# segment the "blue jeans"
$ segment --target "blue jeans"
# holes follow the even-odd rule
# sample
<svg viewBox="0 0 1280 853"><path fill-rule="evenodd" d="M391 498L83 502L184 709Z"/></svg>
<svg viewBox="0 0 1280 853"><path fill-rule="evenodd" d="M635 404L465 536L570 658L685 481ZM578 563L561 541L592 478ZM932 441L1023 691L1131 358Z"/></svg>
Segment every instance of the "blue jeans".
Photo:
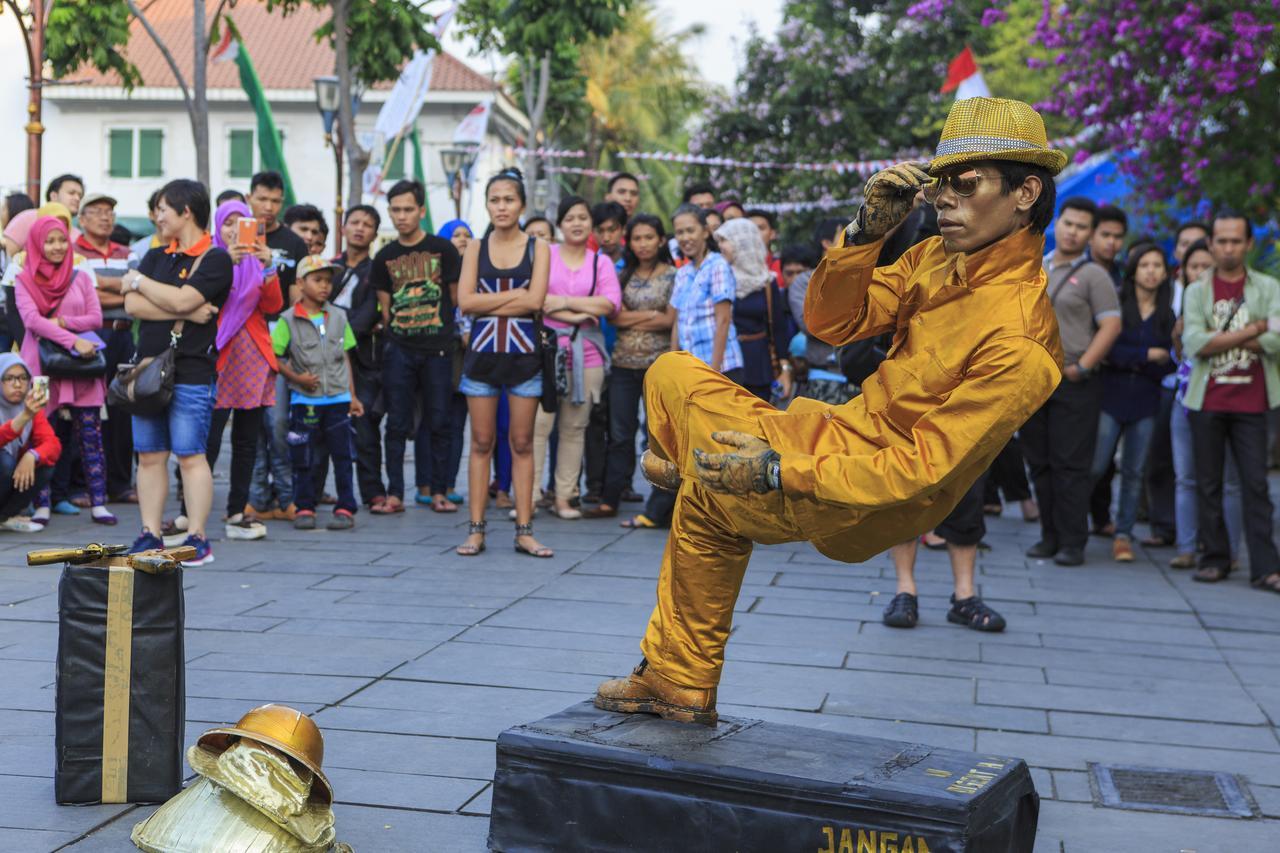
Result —
<svg viewBox="0 0 1280 853"><path fill-rule="evenodd" d="M1094 457L1091 470L1091 482L1096 483L1102 477L1115 453L1117 445L1123 439L1120 469L1121 479L1120 498L1116 516L1116 537L1131 540L1143 483L1143 473L1147 451L1154 428L1155 415L1122 425L1103 410L1100 414Z"/></svg>
<svg viewBox="0 0 1280 853"><path fill-rule="evenodd" d="M453 444L450 433L450 404L454 389L452 380L453 356L443 351L419 351L406 348L389 339L383 354L383 388L388 410L385 451L389 495L403 499L405 490L404 473L404 454L408 437L414 430L414 420L421 403L422 413L415 437L415 485L420 488L429 486L432 494L446 494L453 486L448 480L451 468L456 476L457 465L449 462Z"/></svg>
<svg viewBox="0 0 1280 853"><path fill-rule="evenodd" d="M205 455L216 394L215 383L205 385L175 384L172 401L165 411L156 415L132 415L132 429L134 448L138 453L159 452L170 452L179 457Z"/></svg>
<svg viewBox="0 0 1280 853"><path fill-rule="evenodd" d="M315 456L321 446L328 450L338 494L336 508L353 513L357 510L354 488L352 445L352 432L348 402L324 405L292 404L289 428L287 433L293 470L294 498L298 510L315 511L318 491L324 485L313 483L312 470Z"/></svg>
<svg viewBox="0 0 1280 853"><path fill-rule="evenodd" d="M294 493L291 458L286 438L289 422L289 404L290 392L283 376L277 376L275 406L263 409L263 425L258 441L248 503L261 512L270 509L273 503L284 509L294 502Z"/></svg>
<svg viewBox="0 0 1280 853"><path fill-rule="evenodd" d="M1196 554L1198 542L1198 501L1195 466L1195 457L1188 412L1180 401L1174 401L1170 425L1175 475L1175 508L1177 535L1176 547L1179 554ZM1240 483L1235 459L1229 444L1225 451L1223 500L1225 517L1232 558L1237 559L1242 552L1243 540L1243 509Z"/></svg>

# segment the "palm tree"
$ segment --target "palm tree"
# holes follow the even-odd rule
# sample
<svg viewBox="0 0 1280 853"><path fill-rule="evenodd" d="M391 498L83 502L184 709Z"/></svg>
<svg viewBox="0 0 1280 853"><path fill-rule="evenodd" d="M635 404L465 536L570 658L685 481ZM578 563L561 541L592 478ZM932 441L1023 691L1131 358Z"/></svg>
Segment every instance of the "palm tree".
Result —
<svg viewBox="0 0 1280 853"><path fill-rule="evenodd" d="M589 110L583 127L556 133L562 138L582 138L589 162L601 168L632 169L650 174L651 180L642 182L642 208L669 214L679 200L684 166L654 161L626 163L613 156L618 150L687 150L689 123L706 102L707 86L683 49L704 33L701 24L676 32L668 32L659 24L653 3L645 0L630 7L620 28L607 38L591 41L582 48L579 67L586 80L586 100ZM596 178L579 184L589 198L598 197Z"/></svg>

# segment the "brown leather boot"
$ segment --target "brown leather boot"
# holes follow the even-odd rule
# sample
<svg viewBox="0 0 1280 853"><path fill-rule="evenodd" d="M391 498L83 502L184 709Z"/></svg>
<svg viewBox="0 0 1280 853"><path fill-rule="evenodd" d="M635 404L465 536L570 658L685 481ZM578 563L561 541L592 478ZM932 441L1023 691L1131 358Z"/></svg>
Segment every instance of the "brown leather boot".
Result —
<svg viewBox="0 0 1280 853"><path fill-rule="evenodd" d="M642 455L640 461L642 473L646 480L652 484L669 491L678 491L681 481L679 470L675 464L659 457L650 450L646 450Z"/></svg>
<svg viewBox="0 0 1280 853"><path fill-rule="evenodd" d="M642 660L629 677L606 681L598 689L593 703L597 708L622 713L652 713L669 720L713 726L718 722L718 714L715 709L716 689L686 687L671 681L650 668L646 658Z"/></svg>

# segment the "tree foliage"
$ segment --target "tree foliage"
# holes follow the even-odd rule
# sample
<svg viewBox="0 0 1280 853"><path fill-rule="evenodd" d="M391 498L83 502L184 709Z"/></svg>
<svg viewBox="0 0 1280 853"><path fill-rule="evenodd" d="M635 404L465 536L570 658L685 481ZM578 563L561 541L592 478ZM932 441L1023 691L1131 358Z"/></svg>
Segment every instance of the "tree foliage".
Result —
<svg viewBox="0 0 1280 853"><path fill-rule="evenodd" d="M613 155L626 150L683 150L687 147L689 121L704 106L708 90L684 48L703 33L700 27L675 32L665 31L651 2L640 2L627 11L622 25L606 38L593 39L582 47L580 69L585 82L585 109L579 111L578 121L565 128L564 138L581 140L588 153L588 163L607 169L631 168L644 171L651 180L641 182L641 203L645 209L670 212L679 200L681 168L648 160L643 165L624 163ZM599 195L603 180L594 178L578 182L577 190L590 198Z"/></svg>
<svg viewBox="0 0 1280 853"><path fill-rule="evenodd" d="M138 70L125 56L120 48L128 43L131 15L124 3L97 0L58 0L49 10L46 25L46 57L56 78L63 77L86 64L103 73L115 72L121 79L124 87L129 90L142 81Z"/></svg>
<svg viewBox="0 0 1280 853"><path fill-rule="evenodd" d="M578 0L568 3L558 0L461 0L456 18L464 32L475 39L480 50L499 52L514 59L525 110L531 122L531 146L546 141L544 131L550 103L562 103L574 97L581 99L585 93L585 82L579 67L581 46L593 38L605 38L620 26L631 0ZM526 158L526 170L531 181L536 178L536 158ZM554 91L557 101L551 100Z"/></svg>
<svg viewBox="0 0 1280 853"><path fill-rule="evenodd" d="M838 0L790 0L784 5L782 25L772 40L755 34L746 45L746 60L732 94L713 99L706 122L693 134L691 152L753 161L820 162L878 159L910 153L929 155L955 95L940 93L949 61L969 43L983 66L987 49L999 58L988 81L994 93L1033 99L1037 86L1004 69L1018 60L1025 62L1024 49L1002 31L1015 26L1029 32L1039 10L1023 0L1016 0L1007 21L990 21L985 0L959 0L949 5L945 22L910 13L911 0L865 0L852 4ZM749 170L714 168L692 171L709 176L722 194L733 193L748 202L805 202L856 198L867 175L773 169ZM806 234L818 219L851 214L849 207L788 216L788 230ZM1047 83L1037 94L1048 95Z"/></svg>
<svg viewBox="0 0 1280 853"><path fill-rule="evenodd" d="M1093 131L1088 151L1134 152L1117 159L1147 200L1192 206L1201 201L1230 204L1263 217L1273 214L1280 195L1280 123L1277 119L1277 94L1280 90L1280 1L1246 3L1230 0L1114 0L1058 4L1045 1L1035 38L1051 51L1061 74L1048 108L1078 120Z"/></svg>
<svg viewBox="0 0 1280 853"><path fill-rule="evenodd" d="M432 33L436 18L424 3L411 0L346 0L347 42L350 53L353 77L366 86L397 79L404 64L419 50L439 49L439 43ZM268 8L279 7L286 15L305 3L322 9L334 6L331 0L268 0ZM315 40L334 45L335 35L332 16L314 34Z"/></svg>

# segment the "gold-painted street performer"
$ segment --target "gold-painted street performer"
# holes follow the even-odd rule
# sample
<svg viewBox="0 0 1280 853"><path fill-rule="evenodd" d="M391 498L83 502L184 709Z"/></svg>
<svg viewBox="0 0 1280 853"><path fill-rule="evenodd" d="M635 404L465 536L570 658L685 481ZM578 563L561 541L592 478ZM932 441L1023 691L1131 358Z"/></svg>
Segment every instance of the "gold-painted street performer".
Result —
<svg viewBox="0 0 1280 853"><path fill-rule="evenodd" d="M1042 266L1045 232L1054 211L1054 177L1067 162L1064 153L1048 148L1042 117L1024 102L974 97L955 103L944 126L935 158L928 164L903 163L874 175L865 186L863 207L812 276L804 307L808 331L832 346L893 332L891 353L852 401L836 407L800 397L781 412L687 353L668 353L651 366L644 381L651 444L641 463L649 481L679 493L658 583L658 600L641 645L644 658L630 676L601 684L594 703L602 709L712 725L717 721L716 698L733 611L753 545L808 540L828 558L861 562L940 523L1029 416L1047 400L1061 379L1062 352ZM941 235L913 246L892 266L875 268L883 241L917 204L917 192L936 208Z"/></svg>

